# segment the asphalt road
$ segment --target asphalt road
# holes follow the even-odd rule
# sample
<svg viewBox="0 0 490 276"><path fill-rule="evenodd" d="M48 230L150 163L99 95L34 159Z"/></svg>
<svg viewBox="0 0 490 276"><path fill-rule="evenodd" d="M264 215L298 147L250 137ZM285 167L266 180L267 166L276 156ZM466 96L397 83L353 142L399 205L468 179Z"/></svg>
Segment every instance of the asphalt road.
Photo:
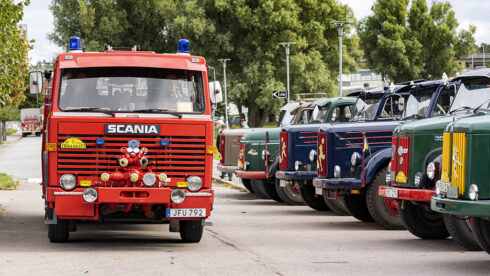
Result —
<svg viewBox="0 0 490 276"><path fill-rule="evenodd" d="M19 189L12 191L0 191L0 275L44 274L97 275L105 274L132 275L309 275L334 275L399 274L404 275L427 274L455 275L486 274L490 271L490 256L483 252L465 252L451 240L427 241L417 239L406 231L388 231L373 223L362 223L350 217L341 217L328 212L321 213L304 206L287 206L267 200L259 200L249 193L216 185L216 200L215 209L210 220L215 225L206 229L202 241L197 244L182 244L178 233L168 233L168 225L114 224L81 224L76 233L71 233L70 242L63 244L50 244L47 238L47 228L43 223L43 204L39 182L41 176L40 165L40 137L26 137L17 142L0 147L0 170L20 179Z"/></svg>

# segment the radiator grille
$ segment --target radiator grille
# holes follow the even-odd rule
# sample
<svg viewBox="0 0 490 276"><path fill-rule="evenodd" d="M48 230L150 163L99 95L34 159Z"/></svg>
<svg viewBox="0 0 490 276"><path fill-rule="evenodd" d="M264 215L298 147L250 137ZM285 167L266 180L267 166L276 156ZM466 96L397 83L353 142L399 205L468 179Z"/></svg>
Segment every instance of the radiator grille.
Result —
<svg viewBox="0 0 490 276"><path fill-rule="evenodd" d="M454 133L453 136L452 161L451 181L451 185L458 187L458 192L460 195L464 194L465 188L465 168L466 146L466 138L465 133Z"/></svg>
<svg viewBox="0 0 490 276"><path fill-rule="evenodd" d="M128 140L139 140L140 146L148 148L147 156L151 163L155 164L157 172L164 172L171 177L185 177L191 173L193 175L204 176L205 164L205 136L136 136L106 135L102 136L92 135L78 135L61 134L58 138L58 174L70 173L82 176L100 176L100 173L113 171L121 168L117 163L117 157L122 155L120 151L121 147L127 147ZM61 149L59 145L64 141L72 136L76 137L86 143L86 150ZM96 145L96 139L101 138L105 140L104 145ZM161 140L169 140L169 146L161 146Z"/></svg>
<svg viewBox="0 0 490 276"><path fill-rule="evenodd" d="M447 132L446 131L443 135L443 144L442 161L442 165L441 180L445 182L449 182L449 177L451 162L451 133Z"/></svg>

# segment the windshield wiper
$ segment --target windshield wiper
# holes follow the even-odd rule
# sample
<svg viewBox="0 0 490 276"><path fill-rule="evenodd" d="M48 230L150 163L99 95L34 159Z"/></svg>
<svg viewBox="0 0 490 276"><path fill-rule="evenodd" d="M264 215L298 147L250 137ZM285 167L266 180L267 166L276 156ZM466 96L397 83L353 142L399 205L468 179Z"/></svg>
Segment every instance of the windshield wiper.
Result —
<svg viewBox="0 0 490 276"><path fill-rule="evenodd" d="M179 119L182 118L182 114L178 113L175 111L171 111L170 109L164 108L154 108L152 109L145 109L133 110L130 112L141 113L157 113L168 114L173 115L179 118Z"/></svg>
<svg viewBox="0 0 490 276"><path fill-rule="evenodd" d="M68 107L70 108L65 108L65 111L96 111L112 116L114 116L114 113L109 110L108 108L96 107L84 107L74 108Z"/></svg>
<svg viewBox="0 0 490 276"><path fill-rule="evenodd" d="M489 106L490 105L489 101L490 101L490 98L488 99L482 103L482 104L475 108L473 112L476 113L478 109L480 109L484 104L489 103L489 104L488 106L487 104L487 109Z"/></svg>
<svg viewBox="0 0 490 276"><path fill-rule="evenodd" d="M402 120L406 120L415 118L416 119L424 119L425 117L425 116L418 114L413 114L402 118Z"/></svg>
<svg viewBox="0 0 490 276"><path fill-rule="evenodd" d="M449 114L451 114L458 111L463 110L472 109L472 107L468 106L463 106L459 107L449 112Z"/></svg>

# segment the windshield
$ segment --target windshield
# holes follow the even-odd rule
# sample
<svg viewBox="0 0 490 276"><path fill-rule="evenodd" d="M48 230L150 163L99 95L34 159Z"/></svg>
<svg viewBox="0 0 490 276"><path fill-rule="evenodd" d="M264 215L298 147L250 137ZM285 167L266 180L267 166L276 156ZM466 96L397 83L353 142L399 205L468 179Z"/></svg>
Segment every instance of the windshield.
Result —
<svg viewBox="0 0 490 276"><path fill-rule="evenodd" d="M330 108L331 104L329 102L327 105L323 106L319 107L321 106L316 105L312 112L311 119L309 123L321 123L325 120L325 116L326 116Z"/></svg>
<svg viewBox="0 0 490 276"><path fill-rule="evenodd" d="M465 82L461 84L456 95L451 107L451 111L466 109L473 109L479 106L490 98L490 79L481 79Z"/></svg>
<svg viewBox="0 0 490 276"><path fill-rule="evenodd" d="M411 93L407 101L405 109L403 113L403 117L418 116L425 116L429 107L430 102L432 97L432 95L437 87L432 87L418 90Z"/></svg>
<svg viewBox="0 0 490 276"><path fill-rule="evenodd" d="M59 108L64 111L82 110L124 112L137 112L148 111L155 112L202 113L205 107L204 100L202 72L193 71L153 68L113 67L106 67L102 68L87 68L65 69L62 72Z"/></svg>
<svg viewBox="0 0 490 276"><path fill-rule="evenodd" d="M39 121L36 119L27 119L23 122L28 123L36 123Z"/></svg>
<svg viewBox="0 0 490 276"><path fill-rule="evenodd" d="M284 110L282 110L280 116L280 125L283 126L290 125L292 122L294 118L294 113L292 113L296 111L291 111L291 112Z"/></svg>
<svg viewBox="0 0 490 276"><path fill-rule="evenodd" d="M353 121L360 120L367 120L374 119L376 112L378 108L381 97L381 95L378 97L372 97L363 99L360 97L358 98L354 107L353 113L354 115L351 120Z"/></svg>

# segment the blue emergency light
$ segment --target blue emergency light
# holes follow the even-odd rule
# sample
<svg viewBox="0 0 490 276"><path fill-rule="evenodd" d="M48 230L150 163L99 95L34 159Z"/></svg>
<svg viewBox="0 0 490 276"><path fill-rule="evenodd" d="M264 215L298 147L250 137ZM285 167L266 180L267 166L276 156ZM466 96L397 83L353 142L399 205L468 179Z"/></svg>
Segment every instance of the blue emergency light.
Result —
<svg viewBox="0 0 490 276"><path fill-rule="evenodd" d="M178 43L178 46L177 53L183 53L188 54L190 53L189 46L189 41L186 39L180 39Z"/></svg>
<svg viewBox="0 0 490 276"><path fill-rule="evenodd" d="M105 144L105 140L101 138L97 138L99 139L96 139L96 144L99 145L104 145Z"/></svg>
<svg viewBox="0 0 490 276"><path fill-rule="evenodd" d="M168 146L170 143L170 141L168 140L161 140L160 142L161 146Z"/></svg>
<svg viewBox="0 0 490 276"><path fill-rule="evenodd" d="M78 50L82 50L81 45L81 41L80 37L75 36L70 38L70 51Z"/></svg>

